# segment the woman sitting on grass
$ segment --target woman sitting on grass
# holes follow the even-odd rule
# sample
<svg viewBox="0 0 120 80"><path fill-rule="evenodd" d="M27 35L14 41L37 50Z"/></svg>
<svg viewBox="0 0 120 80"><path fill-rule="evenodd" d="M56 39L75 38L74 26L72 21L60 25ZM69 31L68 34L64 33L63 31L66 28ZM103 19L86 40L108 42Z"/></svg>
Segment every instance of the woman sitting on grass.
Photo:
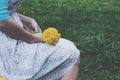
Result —
<svg viewBox="0 0 120 80"><path fill-rule="evenodd" d="M0 76L2 76L8 80L59 80L57 79L64 80L75 80L77 79L77 75L79 68L79 51L71 41L61 38L60 39L58 43L54 46L48 44L44 42L42 35L42 32L37 23L34 19L30 18L20 14L16 13L16 9L18 8L21 3L21 0L0 0ZM33 30L37 33L34 34L28 31L23 28L23 24L24 25L28 26L28 28Z"/></svg>

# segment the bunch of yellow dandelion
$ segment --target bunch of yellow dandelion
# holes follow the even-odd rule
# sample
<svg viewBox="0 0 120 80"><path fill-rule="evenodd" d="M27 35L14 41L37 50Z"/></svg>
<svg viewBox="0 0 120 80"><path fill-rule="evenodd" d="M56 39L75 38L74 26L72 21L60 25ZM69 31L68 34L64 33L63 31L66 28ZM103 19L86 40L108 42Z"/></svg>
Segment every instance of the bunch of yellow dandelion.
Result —
<svg viewBox="0 0 120 80"><path fill-rule="evenodd" d="M0 75L0 80L6 80L5 77L4 77Z"/></svg>
<svg viewBox="0 0 120 80"><path fill-rule="evenodd" d="M56 28L49 28L45 30L44 29L43 36L43 40L49 44L52 45L56 45L58 43L60 36L60 35L57 30Z"/></svg>

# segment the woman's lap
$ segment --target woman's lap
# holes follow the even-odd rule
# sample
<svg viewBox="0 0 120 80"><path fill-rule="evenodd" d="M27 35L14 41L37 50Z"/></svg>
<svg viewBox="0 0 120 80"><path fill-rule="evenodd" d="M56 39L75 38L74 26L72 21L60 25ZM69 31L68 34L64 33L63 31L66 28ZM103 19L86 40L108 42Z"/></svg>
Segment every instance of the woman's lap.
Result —
<svg viewBox="0 0 120 80"><path fill-rule="evenodd" d="M32 78L32 80L39 78L42 80L44 80L45 77L46 79L47 80L53 80L60 77L61 76L74 65L77 60L77 59L79 56L79 51L72 42L69 41L65 39L61 38L58 44L55 46L48 45L47 43L41 43L29 44L25 42L21 41L17 41L15 49L11 50L11 52L9 56L9 58L12 58L9 62L11 61L10 70L15 70L10 73L11 74L5 74L9 72L6 71L6 73L2 75L9 76L8 79L12 73L13 77L17 75L17 76L21 76L22 79L22 75L25 79L25 75L30 78ZM8 41L7 44L10 41L12 41L12 39L7 38L6 41ZM47 78L50 77L51 77L51 79ZM1 74L2 72L3 71L0 71ZM6 55L4 56L8 55L7 53ZM18 80L17 77L16 79ZM11 46L7 46L9 47ZM10 49L12 48L8 48ZM8 52L4 52L6 53ZM1 52L0 54L1 56ZM5 61L7 61L6 59ZM14 42L14 39L13 40ZM12 66L13 65L15 66Z"/></svg>
<svg viewBox="0 0 120 80"><path fill-rule="evenodd" d="M66 72L75 64L79 57L79 50L75 47L73 43L65 39L61 39L57 45L55 46L57 47L55 51L47 58L41 69L34 77L34 78L38 78L40 77L40 79L38 80L56 80L65 74L65 72ZM44 76L40 76L41 75L42 75ZM32 80L34 80L33 78Z"/></svg>

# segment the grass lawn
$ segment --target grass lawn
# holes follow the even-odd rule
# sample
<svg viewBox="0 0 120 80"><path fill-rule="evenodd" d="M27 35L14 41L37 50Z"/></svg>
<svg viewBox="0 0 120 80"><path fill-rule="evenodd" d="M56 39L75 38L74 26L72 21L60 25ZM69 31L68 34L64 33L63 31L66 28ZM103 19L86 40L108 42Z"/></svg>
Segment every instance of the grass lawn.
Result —
<svg viewBox="0 0 120 80"><path fill-rule="evenodd" d="M26 15L35 18L38 23L42 29L43 30L47 28L52 26L57 28L63 37L68 39L74 42L77 47L81 50L81 61L79 73L79 79L77 80L120 80L120 1L118 0L23 0L23 4L22 5L19 9L19 13L20 12Z"/></svg>

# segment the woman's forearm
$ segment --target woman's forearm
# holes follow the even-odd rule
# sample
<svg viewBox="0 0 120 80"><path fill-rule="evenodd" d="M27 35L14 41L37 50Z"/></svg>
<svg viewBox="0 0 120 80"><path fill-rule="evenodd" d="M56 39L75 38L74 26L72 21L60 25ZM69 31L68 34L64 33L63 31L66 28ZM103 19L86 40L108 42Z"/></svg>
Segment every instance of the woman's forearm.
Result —
<svg viewBox="0 0 120 80"><path fill-rule="evenodd" d="M37 34L37 37L36 35L31 33L27 31L18 24L17 25L16 21L14 21L11 17L10 19L3 22L0 22L1 26L0 25L0 30L4 32L10 36L16 39L22 40L30 43L36 42L40 42L41 41L42 43L43 39L42 41L42 35L39 35L39 38Z"/></svg>

